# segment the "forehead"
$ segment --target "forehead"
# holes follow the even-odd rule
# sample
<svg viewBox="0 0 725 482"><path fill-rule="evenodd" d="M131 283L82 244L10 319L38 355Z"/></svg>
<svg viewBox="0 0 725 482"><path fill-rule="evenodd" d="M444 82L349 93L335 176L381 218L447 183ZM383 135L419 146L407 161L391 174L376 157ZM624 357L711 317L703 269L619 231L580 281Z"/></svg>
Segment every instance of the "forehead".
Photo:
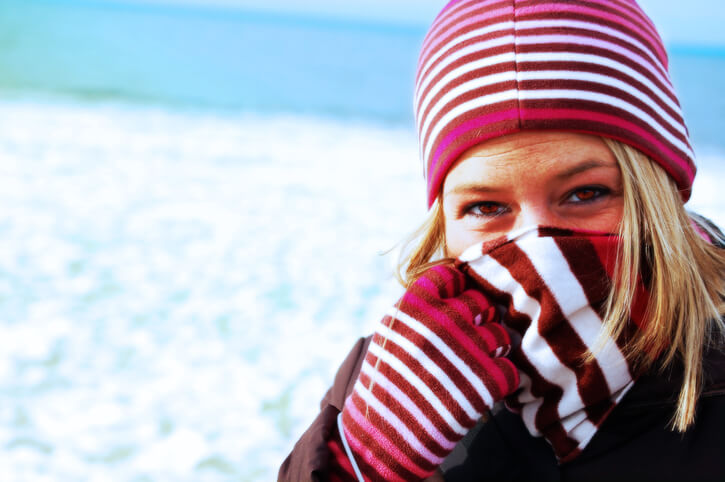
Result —
<svg viewBox="0 0 725 482"><path fill-rule="evenodd" d="M566 132L550 131L528 131L508 135L492 139L481 143L469 149L460 156L459 161L468 157L479 156L489 156L487 157L513 155L520 150L535 152L568 151L573 149L608 150L602 139L594 135Z"/></svg>
<svg viewBox="0 0 725 482"><path fill-rule="evenodd" d="M549 177L575 169L577 165L617 167L616 159L602 139L596 136L575 133L537 131L516 133L487 141L468 149L456 162L446 177L444 187L452 183L469 182L479 177L492 178Z"/></svg>

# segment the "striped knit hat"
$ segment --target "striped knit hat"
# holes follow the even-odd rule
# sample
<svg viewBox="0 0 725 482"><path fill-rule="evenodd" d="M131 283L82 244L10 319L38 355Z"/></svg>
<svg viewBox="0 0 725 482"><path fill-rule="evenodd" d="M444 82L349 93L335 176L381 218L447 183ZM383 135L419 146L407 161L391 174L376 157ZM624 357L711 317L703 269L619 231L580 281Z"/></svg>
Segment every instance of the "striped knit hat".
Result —
<svg viewBox="0 0 725 482"><path fill-rule="evenodd" d="M488 139L527 130L558 130L593 134L619 140L645 153L665 169L681 190L684 201L688 199L695 174L694 156L680 107L667 70L667 55L655 27L634 0L452 0L439 14L425 38L418 63L414 103L421 155L424 163L429 207L435 201L446 175L460 155L469 148Z"/></svg>

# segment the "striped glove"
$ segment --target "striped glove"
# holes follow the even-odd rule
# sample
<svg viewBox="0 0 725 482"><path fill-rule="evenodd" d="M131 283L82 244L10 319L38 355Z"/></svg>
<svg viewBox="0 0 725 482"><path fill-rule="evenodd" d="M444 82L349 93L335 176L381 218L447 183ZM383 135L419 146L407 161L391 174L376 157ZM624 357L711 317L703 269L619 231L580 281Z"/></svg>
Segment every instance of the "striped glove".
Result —
<svg viewBox="0 0 725 482"><path fill-rule="evenodd" d="M430 476L460 440L495 403L516 390L519 384L518 371L508 359L502 358L510 349L511 339L498 321L498 312L480 292L468 287L466 275L452 267L436 265L414 283L380 324L374 336L352 393L347 399L338 422L341 447L330 447L347 475L368 480L419 480Z"/></svg>

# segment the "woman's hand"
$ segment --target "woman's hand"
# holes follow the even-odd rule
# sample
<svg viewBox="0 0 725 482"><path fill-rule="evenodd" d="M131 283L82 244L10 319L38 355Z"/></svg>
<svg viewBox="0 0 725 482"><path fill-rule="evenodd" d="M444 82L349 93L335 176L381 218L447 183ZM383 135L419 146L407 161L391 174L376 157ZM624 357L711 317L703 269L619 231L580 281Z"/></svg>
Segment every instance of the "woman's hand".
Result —
<svg viewBox="0 0 725 482"><path fill-rule="evenodd" d="M502 356L507 355L511 342L509 336L499 322L497 309L478 291L469 288L467 277L455 267L439 265L428 270L410 287L379 325L352 393L347 399L339 423L348 446L348 452L367 480L417 480L430 476L464 435L493 404L515 391L519 384L518 372L512 363Z"/></svg>

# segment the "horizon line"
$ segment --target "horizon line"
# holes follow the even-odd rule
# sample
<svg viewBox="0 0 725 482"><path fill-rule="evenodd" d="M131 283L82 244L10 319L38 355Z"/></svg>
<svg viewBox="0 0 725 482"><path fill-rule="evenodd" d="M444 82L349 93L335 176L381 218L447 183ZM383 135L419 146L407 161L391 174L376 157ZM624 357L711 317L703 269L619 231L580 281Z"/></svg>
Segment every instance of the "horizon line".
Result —
<svg viewBox="0 0 725 482"><path fill-rule="evenodd" d="M101 9L135 11L157 13L170 13L185 15L200 13L204 16L251 22L283 23L325 28L342 29L349 28L361 30L417 35L422 39L433 19L429 22L409 22L372 16L366 17L357 17L341 14L292 10L261 9L252 7L217 4L206 4L194 1L177 4L167 0L13 0L24 5L35 4L42 4L54 7L60 7L64 4ZM714 57L725 56L725 43L709 43L694 41L675 41L664 43L669 54L683 54Z"/></svg>

